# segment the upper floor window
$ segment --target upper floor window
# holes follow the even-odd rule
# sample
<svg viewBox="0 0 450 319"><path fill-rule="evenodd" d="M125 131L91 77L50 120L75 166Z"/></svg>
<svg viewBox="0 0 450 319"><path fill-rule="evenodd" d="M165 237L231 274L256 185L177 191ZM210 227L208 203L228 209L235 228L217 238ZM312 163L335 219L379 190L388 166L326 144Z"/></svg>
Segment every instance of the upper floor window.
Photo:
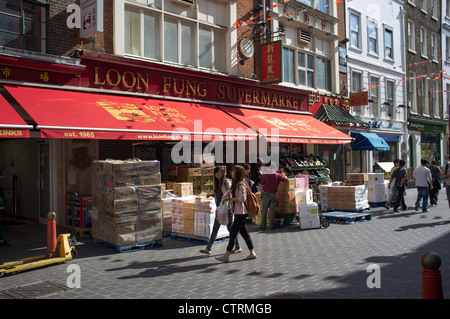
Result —
<svg viewBox="0 0 450 319"><path fill-rule="evenodd" d="M350 43L352 47L361 48L360 43L360 16L354 13L350 13Z"/></svg>
<svg viewBox="0 0 450 319"><path fill-rule="evenodd" d="M296 1L304 4L314 8L315 9L328 14L329 12L329 0L296 0Z"/></svg>
<svg viewBox="0 0 450 319"><path fill-rule="evenodd" d="M47 0L36 1L12 0L2 0L0 3L0 46L45 53L46 52L47 40L46 28L47 24Z"/></svg>
<svg viewBox="0 0 450 319"><path fill-rule="evenodd" d="M226 72L226 40L227 28L219 25L214 25L199 8L198 19L178 15L158 9L138 7L126 4L125 9L124 53L182 65L211 69ZM209 12L215 12L222 11L222 16L224 9L220 10L216 7L209 7ZM216 6L224 6L218 2Z"/></svg>
<svg viewBox="0 0 450 319"><path fill-rule="evenodd" d="M374 22L369 22L368 25L368 36L369 52L377 54L378 52L378 48L377 50L378 44L378 39L377 24Z"/></svg>
<svg viewBox="0 0 450 319"><path fill-rule="evenodd" d="M393 59L394 58L393 51L393 31L390 29L385 29L384 33L385 49L385 58Z"/></svg>

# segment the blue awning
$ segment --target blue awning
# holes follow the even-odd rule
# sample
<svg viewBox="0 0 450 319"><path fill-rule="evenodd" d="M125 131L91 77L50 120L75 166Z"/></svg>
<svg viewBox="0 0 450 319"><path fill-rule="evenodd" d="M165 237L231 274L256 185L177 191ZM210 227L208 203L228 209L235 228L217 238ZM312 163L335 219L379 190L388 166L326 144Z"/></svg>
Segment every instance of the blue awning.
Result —
<svg viewBox="0 0 450 319"><path fill-rule="evenodd" d="M353 150L377 150L386 151L390 150L390 148L386 141L374 133L367 133L351 132L351 137L355 138L351 145Z"/></svg>

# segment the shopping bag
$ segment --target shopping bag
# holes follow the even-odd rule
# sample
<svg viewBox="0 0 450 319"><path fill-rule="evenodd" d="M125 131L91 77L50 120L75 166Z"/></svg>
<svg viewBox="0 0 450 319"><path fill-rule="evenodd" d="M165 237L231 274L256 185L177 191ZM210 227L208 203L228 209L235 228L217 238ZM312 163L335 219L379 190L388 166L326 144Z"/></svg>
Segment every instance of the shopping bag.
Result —
<svg viewBox="0 0 450 319"><path fill-rule="evenodd" d="M216 218L220 225L227 225L229 221L228 219L229 217L228 209L228 205L225 203L221 203L217 208Z"/></svg>

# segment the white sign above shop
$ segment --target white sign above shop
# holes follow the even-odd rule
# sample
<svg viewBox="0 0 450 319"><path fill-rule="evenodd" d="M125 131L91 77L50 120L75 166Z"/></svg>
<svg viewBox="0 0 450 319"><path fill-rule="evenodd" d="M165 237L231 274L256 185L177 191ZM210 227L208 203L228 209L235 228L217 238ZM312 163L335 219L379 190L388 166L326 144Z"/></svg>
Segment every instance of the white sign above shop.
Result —
<svg viewBox="0 0 450 319"><path fill-rule="evenodd" d="M103 0L80 0L81 18L80 38L88 38L93 36L99 33L103 32Z"/></svg>

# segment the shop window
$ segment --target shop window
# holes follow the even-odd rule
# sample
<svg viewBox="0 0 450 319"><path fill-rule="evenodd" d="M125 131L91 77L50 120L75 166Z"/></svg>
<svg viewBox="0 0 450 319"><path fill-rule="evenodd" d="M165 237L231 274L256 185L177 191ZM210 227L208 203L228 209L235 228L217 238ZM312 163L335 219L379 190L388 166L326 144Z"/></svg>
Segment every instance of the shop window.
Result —
<svg viewBox="0 0 450 319"><path fill-rule="evenodd" d="M35 1L35 2L15 0L2 0L0 3L0 46L8 47L25 50L45 53L47 44L47 7L48 1Z"/></svg>

